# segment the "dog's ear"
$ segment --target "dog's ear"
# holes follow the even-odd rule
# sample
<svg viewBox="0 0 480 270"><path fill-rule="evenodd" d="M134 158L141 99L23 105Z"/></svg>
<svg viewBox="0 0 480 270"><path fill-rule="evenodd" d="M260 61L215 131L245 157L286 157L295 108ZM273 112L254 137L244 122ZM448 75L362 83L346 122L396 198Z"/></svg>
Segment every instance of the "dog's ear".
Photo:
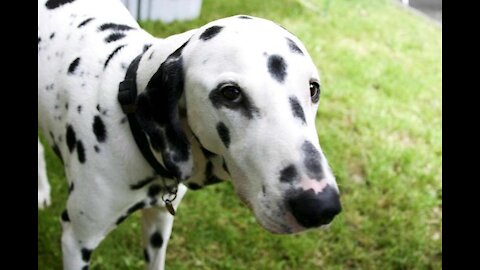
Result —
<svg viewBox="0 0 480 270"><path fill-rule="evenodd" d="M193 163L190 144L182 127L180 122L179 101L181 99L184 89L184 76L183 63L181 52L187 41L166 59L149 81L145 90L138 96L136 117L140 125L147 135L153 149L162 156L163 162L166 168L178 179L183 180L191 176L193 168Z"/></svg>

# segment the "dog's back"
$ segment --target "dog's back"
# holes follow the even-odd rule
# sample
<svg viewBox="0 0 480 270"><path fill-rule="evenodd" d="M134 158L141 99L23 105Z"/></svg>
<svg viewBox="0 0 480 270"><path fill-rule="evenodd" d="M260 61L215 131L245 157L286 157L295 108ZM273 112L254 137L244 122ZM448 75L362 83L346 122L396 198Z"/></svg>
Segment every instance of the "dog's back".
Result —
<svg viewBox="0 0 480 270"><path fill-rule="evenodd" d="M99 184L103 178L115 178L122 182L132 176L125 172L142 170L149 174L148 164L129 162L130 158L142 158L131 137L125 114L121 110L117 98L119 82L123 80L127 69L132 60L156 40L141 28L121 2L117 0L84 0L80 1L38 1L38 123L45 139L64 163L69 184L73 186L75 178L88 179ZM39 168L39 206L49 204L49 187L43 167ZM105 170L111 167L120 167L126 170ZM76 185L76 189L82 189L81 185Z"/></svg>
<svg viewBox="0 0 480 270"><path fill-rule="evenodd" d="M120 1L116 0L84 0L80 1L38 1L38 121L46 140L65 160L78 143L78 138L84 138L80 146L79 161L83 160L82 151L86 152L86 140L94 140L88 144L88 151L100 151L100 146L94 144L95 137L92 132L92 124L95 123L100 130L103 125L122 121L123 114L117 112L119 107L115 97L118 90L118 82L121 81L131 60L153 41L153 37L142 30ZM116 130L109 129L112 133Z"/></svg>

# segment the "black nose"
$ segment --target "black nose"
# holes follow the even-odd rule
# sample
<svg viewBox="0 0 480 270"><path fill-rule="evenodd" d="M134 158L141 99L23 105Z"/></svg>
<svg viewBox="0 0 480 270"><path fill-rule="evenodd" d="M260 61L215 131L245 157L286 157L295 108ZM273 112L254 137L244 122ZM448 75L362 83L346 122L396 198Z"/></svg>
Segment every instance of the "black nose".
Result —
<svg viewBox="0 0 480 270"><path fill-rule="evenodd" d="M298 189L290 193L287 198L287 204L291 212L298 222L298 223L307 228L316 227L330 223L337 214L341 212L341 206L338 193L335 189L327 185L322 192L317 193L312 189L306 190L308 191Z"/></svg>

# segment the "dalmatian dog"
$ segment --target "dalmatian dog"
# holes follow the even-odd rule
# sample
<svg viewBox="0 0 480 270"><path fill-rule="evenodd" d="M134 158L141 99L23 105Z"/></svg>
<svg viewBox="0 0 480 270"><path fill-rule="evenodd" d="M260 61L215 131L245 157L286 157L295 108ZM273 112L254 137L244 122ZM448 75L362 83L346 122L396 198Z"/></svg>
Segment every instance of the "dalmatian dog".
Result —
<svg viewBox="0 0 480 270"><path fill-rule="evenodd" d="M309 229L327 226L341 210L338 187L318 140L315 121L320 95L320 81L317 69L302 42L287 30L268 20L244 15L238 15L213 21L199 28L162 39L154 37L142 29L121 2L116 0L38 0L38 123L46 141L63 162L70 193L65 210L61 213L63 269L88 269L92 252L106 236L133 212L141 211L145 260L149 269L164 269L165 254L174 218L174 212L188 188L194 190L229 179L239 197L252 212L259 224L268 231L279 234L297 233ZM38 142L38 207L50 205L50 188L47 178L43 146Z"/></svg>

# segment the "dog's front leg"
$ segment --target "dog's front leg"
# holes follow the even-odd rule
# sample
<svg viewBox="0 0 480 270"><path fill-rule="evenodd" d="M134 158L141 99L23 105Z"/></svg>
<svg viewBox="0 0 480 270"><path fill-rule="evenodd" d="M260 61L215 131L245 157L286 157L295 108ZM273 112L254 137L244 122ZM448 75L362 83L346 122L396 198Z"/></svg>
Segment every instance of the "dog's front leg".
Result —
<svg viewBox="0 0 480 270"><path fill-rule="evenodd" d="M165 207L155 207L155 208L142 209L142 224L143 230L144 254L147 265L146 269L151 270L164 270L165 257L168 241L170 237L173 224L174 218L167 210ZM176 210L187 189L184 185L181 184L178 189L177 197L173 202L174 207Z"/></svg>
<svg viewBox="0 0 480 270"><path fill-rule="evenodd" d="M61 241L62 245L63 261L63 270L88 270L89 268L91 255L104 238L119 224L126 218L125 211L126 206L119 207L119 209L113 207L115 197L111 194L117 194L131 205L135 205L136 198L127 196L116 189L112 189L89 188L87 179L82 177L78 177L75 186L71 185L66 209L61 213L62 236ZM91 178L97 180L94 187L104 186L99 177L93 178Z"/></svg>
<svg viewBox="0 0 480 270"><path fill-rule="evenodd" d="M89 270L89 264L91 253L93 249L91 245L89 248L82 247L81 239L80 241L76 236L74 230L71 224L67 221L63 220L66 217L62 213L62 242L63 264L63 269L68 270L78 269L85 270Z"/></svg>
<svg viewBox="0 0 480 270"><path fill-rule="evenodd" d="M45 207L50 205L50 186L48 182L47 174L46 169L46 165L44 157L44 149L42 144L41 144L39 138L38 140L38 207L39 209L43 209Z"/></svg>

